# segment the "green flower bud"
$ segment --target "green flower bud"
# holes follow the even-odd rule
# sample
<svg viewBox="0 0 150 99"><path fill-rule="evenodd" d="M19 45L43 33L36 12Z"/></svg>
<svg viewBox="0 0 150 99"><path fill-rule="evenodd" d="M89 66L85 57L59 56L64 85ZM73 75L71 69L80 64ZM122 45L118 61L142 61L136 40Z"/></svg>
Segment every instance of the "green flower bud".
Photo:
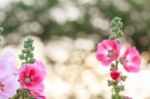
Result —
<svg viewBox="0 0 150 99"><path fill-rule="evenodd" d="M116 68L115 64L111 64L111 66L110 70L116 70Z"/></svg>
<svg viewBox="0 0 150 99"><path fill-rule="evenodd" d="M32 45L32 47L30 47L30 50L33 51L35 49Z"/></svg>
<svg viewBox="0 0 150 99"><path fill-rule="evenodd" d="M123 26L123 21L122 23L121 18L117 17L113 17L115 18L111 21L111 24L112 28L111 28L113 33L111 34L113 35L110 35L109 39L118 39L124 35L121 29Z"/></svg>
<svg viewBox="0 0 150 99"><path fill-rule="evenodd" d="M25 58L23 54L19 55L19 58L22 60Z"/></svg>
<svg viewBox="0 0 150 99"><path fill-rule="evenodd" d="M111 24L112 27L115 27L116 26L116 22L112 21Z"/></svg>
<svg viewBox="0 0 150 99"><path fill-rule="evenodd" d="M116 32L117 31L117 27L112 27L112 32Z"/></svg>
<svg viewBox="0 0 150 99"><path fill-rule="evenodd" d="M27 49L23 49L22 52L23 53L27 53Z"/></svg>
<svg viewBox="0 0 150 99"><path fill-rule="evenodd" d="M121 18L117 17L114 17L113 21L114 19L114 22L119 23L117 22L121 21Z"/></svg>
<svg viewBox="0 0 150 99"><path fill-rule="evenodd" d="M3 27L0 27L0 33L3 32Z"/></svg>
<svg viewBox="0 0 150 99"><path fill-rule="evenodd" d="M24 62L21 64L29 64L34 62L35 60L33 56L34 56L32 51L34 50L33 43L33 42L32 38L27 38L26 40L25 38L24 45L24 49L22 51L23 59L22 56L20 56L21 58Z"/></svg>
<svg viewBox="0 0 150 99"><path fill-rule="evenodd" d="M118 22L118 27L121 28L123 27L123 23L122 22Z"/></svg>
<svg viewBox="0 0 150 99"><path fill-rule="evenodd" d="M28 43L29 42L27 37L24 41L24 43Z"/></svg>
<svg viewBox="0 0 150 99"><path fill-rule="evenodd" d="M29 61L29 63L34 63L35 59L33 58L32 57Z"/></svg>
<svg viewBox="0 0 150 99"><path fill-rule="evenodd" d="M35 55L33 53L29 53L29 57L33 57Z"/></svg>
<svg viewBox="0 0 150 99"><path fill-rule="evenodd" d="M113 63L112 62L111 67L115 67L115 64Z"/></svg>
<svg viewBox="0 0 150 99"><path fill-rule="evenodd" d="M120 38L121 37L125 35L124 34L121 30L119 33Z"/></svg>
<svg viewBox="0 0 150 99"><path fill-rule="evenodd" d="M109 36L109 39L113 40L114 38L115 40L115 35L113 34Z"/></svg>
<svg viewBox="0 0 150 99"><path fill-rule="evenodd" d="M30 53L30 49L26 49L22 52L24 52L24 54L26 54Z"/></svg>
<svg viewBox="0 0 150 99"><path fill-rule="evenodd" d="M33 44L33 42L28 42L28 46L30 46L30 48Z"/></svg>
<svg viewBox="0 0 150 99"><path fill-rule="evenodd" d="M27 38L28 42L33 42L33 39L29 38Z"/></svg>
<svg viewBox="0 0 150 99"><path fill-rule="evenodd" d="M112 81L111 80L107 80L108 84L108 86L111 86L112 85Z"/></svg>
<svg viewBox="0 0 150 99"><path fill-rule="evenodd" d="M121 76L121 80L124 81L126 81L127 77L128 76Z"/></svg>
<svg viewBox="0 0 150 99"><path fill-rule="evenodd" d="M28 48L28 43L24 43L24 48Z"/></svg>

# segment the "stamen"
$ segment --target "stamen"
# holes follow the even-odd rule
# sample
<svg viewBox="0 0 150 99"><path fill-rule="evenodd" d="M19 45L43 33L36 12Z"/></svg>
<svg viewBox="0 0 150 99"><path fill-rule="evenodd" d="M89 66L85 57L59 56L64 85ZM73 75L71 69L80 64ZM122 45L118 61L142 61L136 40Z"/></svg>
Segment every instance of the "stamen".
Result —
<svg viewBox="0 0 150 99"><path fill-rule="evenodd" d="M31 77L27 77L23 80L27 83L30 83L32 81Z"/></svg>
<svg viewBox="0 0 150 99"><path fill-rule="evenodd" d="M123 59L122 57L119 59L121 64L124 65L128 62L126 58L124 57Z"/></svg>
<svg viewBox="0 0 150 99"><path fill-rule="evenodd" d="M112 50L108 50L108 52L107 56L111 58L114 57L114 51Z"/></svg>
<svg viewBox="0 0 150 99"><path fill-rule="evenodd" d="M4 86L1 82L0 84L0 91L3 91L4 90Z"/></svg>

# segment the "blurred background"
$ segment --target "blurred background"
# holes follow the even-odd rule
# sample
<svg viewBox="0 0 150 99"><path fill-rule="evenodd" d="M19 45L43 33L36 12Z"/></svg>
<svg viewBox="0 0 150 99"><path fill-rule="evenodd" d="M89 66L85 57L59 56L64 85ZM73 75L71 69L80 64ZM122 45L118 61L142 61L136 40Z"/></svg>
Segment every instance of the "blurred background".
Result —
<svg viewBox="0 0 150 99"><path fill-rule="evenodd" d="M150 99L150 85L149 87L150 79L150 0L0 0L0 23L4 30L2 34L1 33L3 41L2 40L3 49L11 48L15 50L17 55L21 52L22 46L23 41L25 36L32 36L34 40L35 50L35 57L45 62L48 74L45 81L45 94L47 97L47 99L110 99L110 95L111 93L110 88L107 87L107 79L109 79L108 71L110 70L102 66L95 58L95 52L97 43L104 39L107 39L109 35L111 27L110 28L110 23L113 17L117 16L121 17L124 24L123 29L125 34L125 38L121 39L122 44L122 51L128 45L134 45L139 51L141 55L142 59L141 72L134 74L130 74L126 83L126 89L123 94L131 96L135 99Z"/></svg>

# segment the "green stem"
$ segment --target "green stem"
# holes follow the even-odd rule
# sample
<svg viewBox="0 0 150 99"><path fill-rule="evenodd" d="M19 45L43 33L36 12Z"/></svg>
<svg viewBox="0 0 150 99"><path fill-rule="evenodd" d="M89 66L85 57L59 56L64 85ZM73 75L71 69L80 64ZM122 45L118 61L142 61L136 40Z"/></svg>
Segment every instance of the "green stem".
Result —
<svg viewBox="0 0 150 99"><path fill-rule="evenodd" d="M22 99L24 99L24 93L22 89Z"/></svg>
<svg viewBox="0 0 150 99"><path fill-rule="evenodd" d="M115 82L114 86L113 84L114 97L115 99L119 99L119 95L120 97L119 92L117 89L118 85L118 83L120 82ZM118 71L118 65L119 61L116 60L115 65L115 70Z"/></svg>
<svg viewBox="0 0 150 99"><path fill-rule="evenodd" d="M115 97L117 98L115 99L119 99L119 93L117 91Z"/></svg>
<svg viewBox="0 0 150 99"><path fill-rule="evenodd" d="M115 65L117 71L118 69L118 61L116 59L116 65L115 63L116 67Z"/></svg>

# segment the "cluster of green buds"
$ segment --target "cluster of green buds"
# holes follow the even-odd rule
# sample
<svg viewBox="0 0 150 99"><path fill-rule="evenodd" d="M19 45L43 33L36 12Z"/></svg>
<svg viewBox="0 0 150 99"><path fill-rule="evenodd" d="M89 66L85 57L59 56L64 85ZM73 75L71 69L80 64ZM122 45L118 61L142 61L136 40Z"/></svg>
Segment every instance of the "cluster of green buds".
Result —
<svg viewBox="0 0 150 99"><path fill-rule="evenodd" d="M29 96L30 92L31 91L21 88L17 90L17 94L14 96L9 99L36 99L32 96Z"/></svg>
<svg viewBox="0 0 150 99"><path fill-rule="evenodd" d="M121 38L124 34L122 30L123 24L122 20L120 20L122 19L118 17L114 17L114 18L111 22L111 28L112 26L111 30L112 28L111 32L112 32L109 38L110 39L117 39Z"/></svg>
<svg viewBox="0 0 150 99"><path fill-rule="evenodd" d="M22 65L25 64L31 64L35 62L33 61L35 61L33 52L34 50L33 43L33 39L29 38L26 38L24 42L24 47L21 54L20 53L19 57L22 61Z"/></svg>

